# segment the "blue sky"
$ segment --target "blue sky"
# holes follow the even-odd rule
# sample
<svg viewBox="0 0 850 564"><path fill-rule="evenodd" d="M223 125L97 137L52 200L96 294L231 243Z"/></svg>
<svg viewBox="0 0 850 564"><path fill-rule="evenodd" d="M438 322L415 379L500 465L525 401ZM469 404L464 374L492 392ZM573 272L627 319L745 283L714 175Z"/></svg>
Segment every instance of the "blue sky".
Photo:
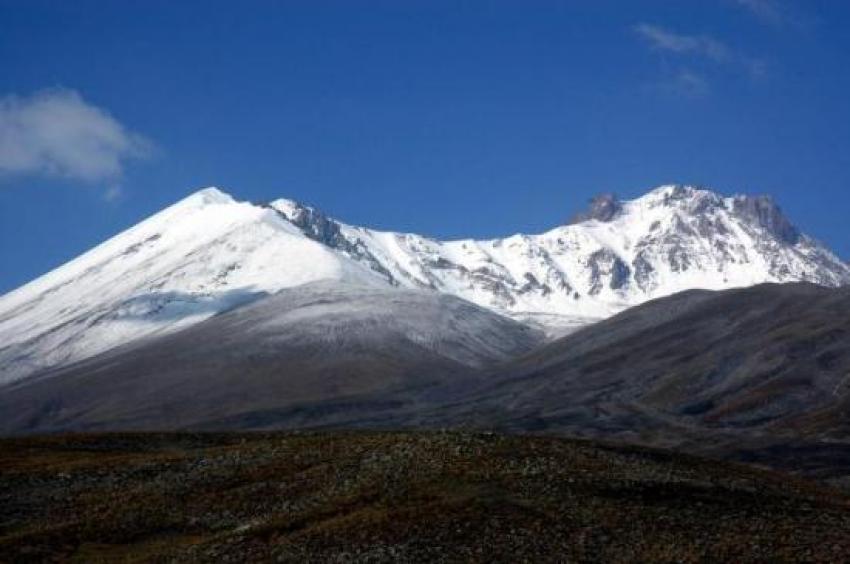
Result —
<svg viewBox="0 0 850 564"><path fill-rule="evenodd" d="M633 197L656 185L673 182L708 185L722 192L771 193L799 226L850 258L850 60L850 3L841 1L745 0L609 0L516 2L454 1L145 2L0 0L0 292L5 292L54 267L200 187L217 184L241 199L268 199L283 196L305 201L349 222L444 237L485 237L545 230L568 219L599 191Z"/></svg>

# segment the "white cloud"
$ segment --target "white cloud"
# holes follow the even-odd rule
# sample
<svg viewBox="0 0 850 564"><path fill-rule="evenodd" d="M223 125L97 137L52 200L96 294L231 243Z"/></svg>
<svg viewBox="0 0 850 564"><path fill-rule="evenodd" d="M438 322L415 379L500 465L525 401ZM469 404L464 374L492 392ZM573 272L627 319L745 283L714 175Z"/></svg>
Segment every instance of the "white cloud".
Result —
<svg viewBox="0 0 850 564"><path fill-rule="evenodd" d="M643 84L644 90L651 93L690 99L700 99L709 96L712 92L711 84L705 75L688 68L684 68L668 72L654 80Z"/></svg>
<svg viewBox="0 0 850 564"><path fill-rule="evenodd" d="M763 22L774 25L780 25L784 23L785 18L779 7L772 0L734 0L738 5L750 11L755 17Z"/></svg>
<svg viewBox="0 0 850 564"><path fill-rule="evenodd" d="M753 80L761 80L767 75L767 65L763 60L751 57L729 47L721 41L706 35L689 35L677 33L651 24L642 23L634 26L634 31L644 40L648 43L653 50L667 52L685 58L701 58L746 75ZM686 71L681 77L680 82L685 83L692 82L697 84L688 77L697 77ZM707 92L708 80L703 76L699 78L702 84L698 89Z"/></svg>
<svg viewBox="0 0 850 564"><path fill-rule="evenodd" d="M708 81L704 76L686 69L677 73L666 85L668 88L676 93L692 97L701 97L707 95L710 89Z"/></svg>
<svg viewBox="0 0 850 564"><path fill-rule="evenodd" d="M730 50L722 43L708 36L702 36L678 34L654 25L642 23L635 26L635 31L655 49L674 52L681 54L694 54L704 56L716 61L728 60L732 55Z"/></svg>
<svg viewBox="0 0 850 564"><path fill-rule="evenodd" d="M128 130L105 110L87 103L76 91L67 89L49 89L24 97L9 95L0 97L0 173L13 174L33 174L55 176L93 183L106 183L114 194L128 160L144 157L150 153L151 145L145 138Z"/></svg>

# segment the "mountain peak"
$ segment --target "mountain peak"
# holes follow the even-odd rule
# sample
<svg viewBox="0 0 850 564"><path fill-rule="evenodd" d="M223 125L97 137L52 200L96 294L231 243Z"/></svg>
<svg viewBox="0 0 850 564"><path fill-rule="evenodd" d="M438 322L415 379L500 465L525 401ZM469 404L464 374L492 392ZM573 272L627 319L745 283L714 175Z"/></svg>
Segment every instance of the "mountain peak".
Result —
<svg viewBox="0 0 850 564"><path fill-rule="evenodd" d="M708 203L720 204L724 199L722 195L717 192L705 187L695 185L675 184L670 185L661 185L633 201L650 205L680 206L683 205L690 208L696 207L698 209Z"/></svg>
<svg viewBox="0 0 850 564"><path fill-rule="evenodd" d="M198 190L183 199L180 203L186 203L206 205L211 204L224 204L235 203L236 201L231 195L214 186L210 186Z"/></svg>
<svg viewBox="0 0 850 564"><path fill-rule="evenodd" d="M593 220L601 222L609 222L621 216L628 206L633 207L653 208L659 206L683 209L691 214L698 214L713 206L722 206L724 201L723 196L711 190L693 185L671 184L660 186L630 201L622 201L614 193L601 193L590 199L587 210L578 214L569 223L575 224Z"/></svg>
<svg viewBox="0 0 850 564"><path fill-rule="evenodd" d="M588 209L584 212L580 213L575 216L571 223L580 223L585 221L594 220L605 222L611 221L622 209L622 205L616 194L610 193L601 193L590 199Z"/></svg>

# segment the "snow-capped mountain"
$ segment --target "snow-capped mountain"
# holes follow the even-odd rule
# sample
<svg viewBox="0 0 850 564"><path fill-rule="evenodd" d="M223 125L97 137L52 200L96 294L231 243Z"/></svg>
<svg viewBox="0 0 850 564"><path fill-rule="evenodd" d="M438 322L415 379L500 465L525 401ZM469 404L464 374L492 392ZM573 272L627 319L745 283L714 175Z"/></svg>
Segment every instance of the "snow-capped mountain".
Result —
<svg viewBox="0 0 850 564"><path fill-rule="evenodd" d="M51 272L0 298L0 384L45 368L84 358L137 338L190 325L226 309L280 289L322 279L348 280L365 283L380 283L368 269L308 237L274 211L237 201L213 187L200 191L171 206Z"/></svg>
<svg viewBox="0 0 850 564"><path fill-rule="evenodd" d="M538 235L518 235L486 241L466 240L443 242L413 234L378 231L341 223L308 206L282 199L263 205L239 202L214 187L199 191L53 271L0 298L0 383L10 382L47 367L74 361L145 336L184 327L259 296L319 279L370 285L422 288L452 294L501 313L549 327L554 333L613 314L643 301L691 288L719 289L765 282L807 281L833 286L850 282L850 267L821 245L798 231L768 197L725 196L692 187L662 186L637 199L623 202L606 195L594 200L589 211L571 223Z"/></svg>
<svg viewBox="0 0 850 564"><path fill-rule="evenodd" d="M650 299L693 288L720 289L770 282L807 281L831 287L850 282L850 267L822 245L798 231L769 197L724 197L707 190L683 186L662 186L635 200L622 202L607 194L593 199L589 211L570 223L538 235L519 234L501 239L478 241L472 239L443 242L413 234L376 231L335 221L314 209L289 200L276 200L269 205L310 237L370 268L387 282L396 285L428 288L457 295L478 304L520 317L552 314L599 319Z"/></svg>

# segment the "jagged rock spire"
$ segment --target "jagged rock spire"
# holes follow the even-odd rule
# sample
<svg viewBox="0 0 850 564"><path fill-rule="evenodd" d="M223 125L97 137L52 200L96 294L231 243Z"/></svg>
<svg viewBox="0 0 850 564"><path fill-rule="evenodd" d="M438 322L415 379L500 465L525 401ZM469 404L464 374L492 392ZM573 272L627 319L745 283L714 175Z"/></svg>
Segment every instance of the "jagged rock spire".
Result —
<svg viewBox="0 0 850 564"><path fill-rule="evenodd" d="M622 204L616 195L612 193L603 193L595 196L590 200L588 210L584 212L577 214L570 223L578 223L589 220L595 220L605 222L611 221L622 209Z"/></svg>

